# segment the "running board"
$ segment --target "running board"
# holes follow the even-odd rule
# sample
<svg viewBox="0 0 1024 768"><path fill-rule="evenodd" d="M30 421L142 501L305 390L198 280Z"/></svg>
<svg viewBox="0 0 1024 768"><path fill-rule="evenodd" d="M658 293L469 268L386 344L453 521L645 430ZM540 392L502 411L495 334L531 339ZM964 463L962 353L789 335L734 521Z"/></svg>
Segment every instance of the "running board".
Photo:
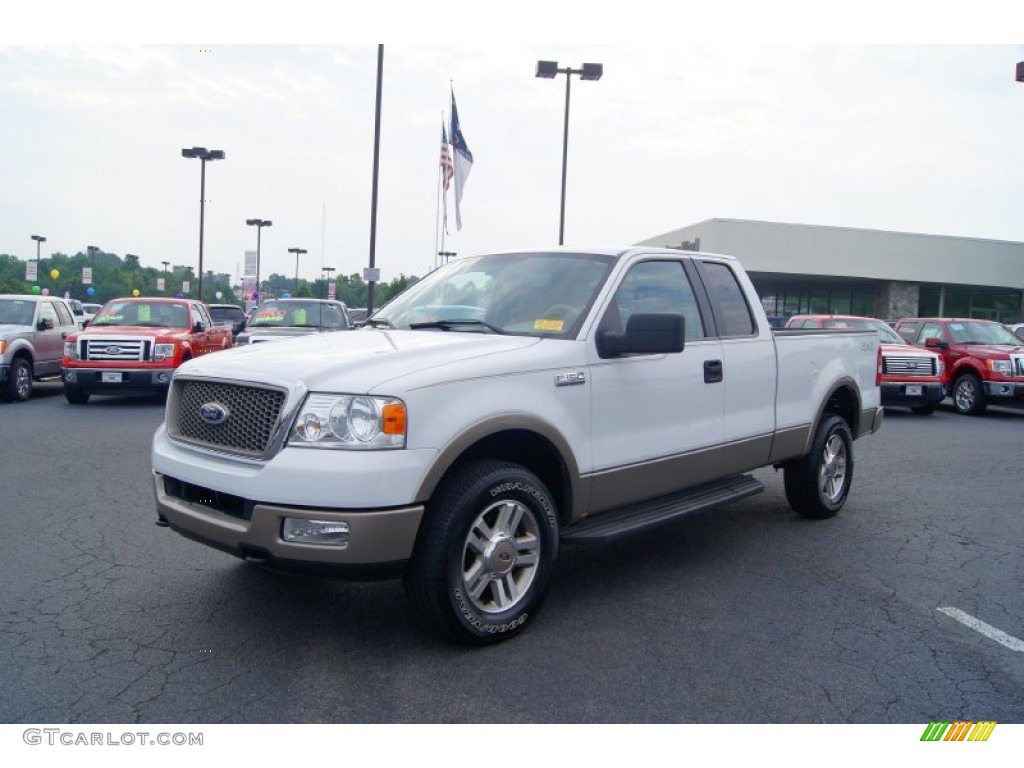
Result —
<svg viewBox="0 0 1024 768"><path fill-rule="evenodd" d="M562 543L606 543L619 537L650 529L673 521L687 514L716 508L762 492L764 488L763 483L749 475L735 475L684 491L633 505L603 512L563 529L560 539Z"/></svg>

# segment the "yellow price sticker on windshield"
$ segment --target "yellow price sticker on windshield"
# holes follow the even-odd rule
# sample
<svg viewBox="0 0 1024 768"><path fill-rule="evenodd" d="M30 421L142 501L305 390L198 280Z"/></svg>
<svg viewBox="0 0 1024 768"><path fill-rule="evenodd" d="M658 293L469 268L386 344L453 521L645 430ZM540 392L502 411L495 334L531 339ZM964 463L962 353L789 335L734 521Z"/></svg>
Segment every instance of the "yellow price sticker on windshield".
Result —
<svg viewBox="0 0 1024 768"><path fill-rule="evenodd" d="M535 321L533 328L539 331L545 331L562 332L564 327L564 321L556 319L539 319Z"/></svg>

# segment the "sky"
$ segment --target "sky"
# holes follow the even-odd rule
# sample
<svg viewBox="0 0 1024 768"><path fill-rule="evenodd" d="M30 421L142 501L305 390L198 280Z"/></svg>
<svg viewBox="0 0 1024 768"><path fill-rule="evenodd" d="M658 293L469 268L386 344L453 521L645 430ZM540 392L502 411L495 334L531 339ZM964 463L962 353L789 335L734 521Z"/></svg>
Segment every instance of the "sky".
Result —
<svg viewBox="0 0 1024 768"><path fill-rule="evenodd" d="M345 275L363 271L370 257L378 45L384 45L375 258L383 280L429 271L441 249L461 255L558 244L566 78L536 79L537 60L556 60L561 68L601 62L605 71L600 81L571 80L564 243L580 247L628 245L709 218L737 218L1023 241L1024 85L1013 80L1024 46L1007 40L1005 30L1021 30L1022 10L983 13L1001 4L977 3L970 19L955 4L927 3L927 27L910 2L902 18L869 1L855 18L821 18L822 4L780 3L771 17L758 4L718 3L716 12L679 10L672 17L641 0L625 18L585 13L583 4L547 5L530 0L463 28L439 20L427 4L379 3L374 13L336 18L326 5L301 1L284 6L260 2L245 6L248 21L189 2L175 5L175 17L135 22L138 4L104 2L22 11L0 33L0 253L35 258L34 233L47 237L41 254L84 252L88 244L119 255L137 253L143 266L198 264L201 162L181 157L182 147L222 149L227 159L206 163L204 268L239 276L258 236L246 219L270 219L261 236L261 274L295 275L293 248L307 249L297 263L300 278L316 279L325 265ZM462 198L462 230L456 230L451 196L447 234L438 226L440 129L449 116L452 90L473 164Z"/></svg>

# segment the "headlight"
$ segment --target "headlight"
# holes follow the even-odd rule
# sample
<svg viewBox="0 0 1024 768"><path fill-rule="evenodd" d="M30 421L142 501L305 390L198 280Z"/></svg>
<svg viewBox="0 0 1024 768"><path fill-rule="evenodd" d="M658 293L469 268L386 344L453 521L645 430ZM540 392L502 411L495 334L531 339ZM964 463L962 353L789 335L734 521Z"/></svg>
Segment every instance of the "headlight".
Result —
<svg viewBox="0 0 1024 768"><path fill-rule="evenodd" d="M288 445L300 447L367 450L404 448L406 439L406 409L404 403L394 398L316 393L310 393L294 421L288 440Z"/></svg>
<svg viewBox="0 0 1024 768"><path fill-rule="evenodd" d="M76 342L70 342L64 341L64 356L72 360L78 360L79 358L77 344ZM3 342L0 342L0 353L2 353Z"/></svg>
<svg viewBox="0 0 1024 768"><path fill-rule="evenodd" d="M158 362L170 357L174 356L175 343L158 343L154 345L153 354L153 360Z"/></svg>
<svg viewBox="0 0 1024 768"><path fill-rule="evenodd" d="M1004 376L1012 376L1012 368L1011 361L1007 360L987 360L986 363L990 370Z"/></svg>

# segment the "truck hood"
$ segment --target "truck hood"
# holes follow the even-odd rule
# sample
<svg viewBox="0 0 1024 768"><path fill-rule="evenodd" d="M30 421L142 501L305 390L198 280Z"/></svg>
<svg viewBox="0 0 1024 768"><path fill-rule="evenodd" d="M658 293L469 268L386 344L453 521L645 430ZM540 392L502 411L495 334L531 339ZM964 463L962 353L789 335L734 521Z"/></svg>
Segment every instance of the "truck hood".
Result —
<svg viewBox="0 0 1024 768"><path fill-rule="evenodd" d="M1017 355L1024 354L1024 346L995 345L977 344L956 344L952 346L956 351L980 358L1006 359L1011 355Z"/></svg>
<svg viewBox="0 0 1024 768"><path fill-rule="evenodd" d="M907 344L899 344L887 342L882 342L880 345L883 356L891 355L913 357L938 357L937 353Z"/></svg>
<svg viewBox="0 0 1024 768"><path fill-rule="evenodd" d="M188 329L164 326L142 326L121 325L117 326L89 326L79 332L79 336L84 335L91 337L105 337L146 336L189 335Z"/></svg>
<svg viewBox="0 0 1024 768"><path fill-rule="evenodd" d="M0 337L9 338L23 334L29 333L33 330L32 326L9 324L2 324L0 327Z"/></svg>
<svg viewBox="0 0 1024 768"><path fill-rule="evenodd" d="M286 344L255 344L232 348L186 362L179 369L179 373L293 387L301 383L313 391L344 391L372 393L379 384L410 374L436 370L468 360L521 350L536 344L541 340L535 337L508 336L451 331L364 329L294 338Z"/></svg>
<svg viewBox="0 0 1024 768"><path fill-rule="evenodd" d="M262 327L246 328L240 335L249 339L256 339L260 341L266 341L331 332L338 332L344 329L313 327ZM231 325L229 322L224 325Z"/></svg>

